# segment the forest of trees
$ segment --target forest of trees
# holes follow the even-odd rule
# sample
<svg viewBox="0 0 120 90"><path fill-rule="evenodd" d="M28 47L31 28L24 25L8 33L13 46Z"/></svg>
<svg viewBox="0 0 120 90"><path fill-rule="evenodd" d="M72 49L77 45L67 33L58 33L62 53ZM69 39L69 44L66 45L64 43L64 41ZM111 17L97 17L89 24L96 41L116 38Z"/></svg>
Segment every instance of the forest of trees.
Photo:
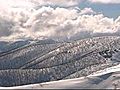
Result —
<svg viewBox="0 0 120 90"><path fill-rule="evenodd" d="M26 84L39 83L56 80L66 79L79 77L86 76L96 71L103 69L107 67L110 67L114 65L119 64L119 62L112 61L112 55L120 51L120 38L118 37L97 37L95 38L90 38L71 42L67 42L47 44L39 44L39 42L26 46L15 49L11 51L6 52L0 54L0 86L11 86L22 85Z"/></svg>

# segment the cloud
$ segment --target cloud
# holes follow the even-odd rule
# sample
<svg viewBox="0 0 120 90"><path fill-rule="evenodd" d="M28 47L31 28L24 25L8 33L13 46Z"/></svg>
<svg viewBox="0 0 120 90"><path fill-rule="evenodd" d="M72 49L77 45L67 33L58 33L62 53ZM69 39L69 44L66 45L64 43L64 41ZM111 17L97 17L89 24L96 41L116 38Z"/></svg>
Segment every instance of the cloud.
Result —
<svg viewBox="0 0 120 90"><path fill-rule="evenodd" d="M99 14L90 8L85 8L81 10L82 9L76 8L70 8L58 7L54 8L49 6L44 6L40 7L37 9L34 7L38 5L37 0L33 0L29 0L30 5L27 5L31 8L25 7L24 6L24 5L19 4L19 7L7 6L9 7L0 6L3 8L0 8L0 40L9 40L28 39L41 39L48 38L57 40L61 40L76 39L94 36L95 35L99 33L108 33L112 34L118 32L120 32L120 17L119 17L115 20L112 18L105 17L103 14ZM47 0L48 2L59 3L58 0ZM67 0L62 1L65 2L67 2ZM24 1L28 3L27 0ZM33 1L34 1L34 4L30 4L33 3ZM25 0L21 0L21 2L23 1ZM40 0L40 1L42 4L42 1Z"/></svg>
<svg viewBox="0 0 120 90"><path fill-rule="evenodd" d="M64 6L64 7L68 6L66 7L78 5L82 0L33 0L35 1L42 5L49 5L47 4L51 5Z"/></svg>
<svg viewBox="0 0 120 90"><path fill-rule="evenodd" d="M85 9L81 10L80 14L82 15L83 14L95 14L97 13L90 8L83 8Z"/></svg>
<svg viewBox="0 0 120 90"><path fill-rule="evenodd" d="M95 3L99 3L110 4L110 3L113 4L120 4L120 0L89 0L90 2Z"/></svg>
<svg viewBox="0 0 120 90"><path fill-rule="evenodd" d="M35 38L39 38L39 36L42 36L55 39L71 39L71 38L76 36L77 34L80 38L84 31L84 37L86 32L87 35L88 33L92 35L92 34L97 33L114 33L119 30L118 29L119 25L118 26L119 20L114 21L112 18L105 17L104 15L100 14L98 14L94 15L95 12L91 9L90 8L86 8L82 10L79 13L77 10L73 9L71 10L63 8L56 8L56 9L49 7L42 7L40 10L36 11L36 13L25 23L26 27L30 26L29 30L31 31L31 35L34 31ZM90 11L91 15L88 14L90 13L86 11ZM93 15L92 13L93 11ZM84 12L86 13L83 13Z"/></svg>
<svg viewBox="0 0 120 90"><path fill-rule="evenodd" d="M5 20L1 18L0 21L0 36L8 36L13 33L12 32L10 29L12 28L13 24L12 22Z"/></svg>
<svg viewBox="0 0 120 90"><path fill-rule="evenodd" d="M39 6L50 5L53 6L51 5L56 6L68 7L80 5L78 4L84 0L0 0L0 4L1 2L0 6L1 5L0 7L26 7L24 8L28 7L29 8Z"/></svg>

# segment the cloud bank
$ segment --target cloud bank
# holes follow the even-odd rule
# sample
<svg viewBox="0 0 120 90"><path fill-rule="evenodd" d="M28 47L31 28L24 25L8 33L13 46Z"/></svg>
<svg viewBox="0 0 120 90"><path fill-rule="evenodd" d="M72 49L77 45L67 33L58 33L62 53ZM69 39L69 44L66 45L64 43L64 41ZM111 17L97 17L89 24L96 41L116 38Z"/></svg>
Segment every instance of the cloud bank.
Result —
<svg viewBox="0 0 120 90"><path fill-rule="evenodd" d="M120 4L120 0L89 0L90 2L94 3L98 3L111 4Z"/></svg>
<svg viewBox="0 0 120 90"><path fill-rule="evenodd" d="M29 8L31 7L40 6L49 5L53 6L51 5L56 6L62 6L67 7L79 5L79 3L83 1L84 0L0 0L1 6L8 7L8 6L11 7L26 7L24 8L29 7Z"/></svg>
<svg viewBox="0 0 120 90"><path fill-rule="evenodd" d="M82 9L82 10L76 7L74 8L70 8L56 7L56 8L48 6L41 6L41 7L36 9L35 5L36 6L38 6L38 4L37 2L40 1L39 3L42 3L39 5L44 5L44 2L45 0L43 2L40 0L21 0L21 2L24 2L28 4L30 4L26 7L20 3L17 6L15 3L15 5L11 3L11 5L1 6L2 7L0 11L0 40L9 40L28 39L43 39L48 38L58 40L65 40L82 38L94 36L95 34L102 33L110 33L108 34L118 33L120 30L120 17L119 17L115 20L112 18L105 17L103 14L100 14L96 12L90 8L86 8ZM52 1L55 3L61 3L61 5L65 4L66 0L60 2L57 0L49 0L45 1L48 2ZM73 4L68 4L68 6L74 5L80 0L71 0L71 3ZM16 0L12 0L14 1Z"/></svg>

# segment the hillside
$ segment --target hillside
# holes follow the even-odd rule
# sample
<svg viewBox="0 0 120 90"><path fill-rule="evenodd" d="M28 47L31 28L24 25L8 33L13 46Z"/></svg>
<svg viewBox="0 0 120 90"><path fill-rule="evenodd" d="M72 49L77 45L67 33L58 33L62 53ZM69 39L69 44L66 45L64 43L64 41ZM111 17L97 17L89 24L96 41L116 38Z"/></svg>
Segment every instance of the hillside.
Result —
<svg viewBox="0 0 120 90"><path fill-rule="evenodd" d="M54 81L42 83L34 84L20 86L10 87L0 87L0 89L120 89L120 63L119 65L104 69L105 70L101 70L91 74L85 77L83 77L71 79L64 80Z"/></svg>
<svg viewBox="0 0 120 90"><path fill-rule="evenodd" d="M100 70L103 70L107 68L115 66L120 64L119 62L120 46L120 37L114 36L108 36L104 37L98 37L85 39L68 42L62 42L46 43L36 42L29 44L24 45L5 52L0 53L0 85L1 87L10 86L18 86L30 84L42 83L46 82L53 81L63 80L76 78L85 77L91 74Z"/></svg>

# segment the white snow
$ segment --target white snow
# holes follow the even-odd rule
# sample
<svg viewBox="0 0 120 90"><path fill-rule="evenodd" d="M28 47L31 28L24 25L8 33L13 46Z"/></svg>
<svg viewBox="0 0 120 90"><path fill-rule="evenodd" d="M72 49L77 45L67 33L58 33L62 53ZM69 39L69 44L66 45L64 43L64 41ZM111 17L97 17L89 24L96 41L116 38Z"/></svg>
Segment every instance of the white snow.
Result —
<svg viewBox="0 0 120 90"><path fill-rule="evenodd" d="M101 70L90 75L86 77L77 78L64 80L55 81L43 83L35 84L25 85L21 86L9 87L0 87L0 89L79 89L77 88L82 89L97 89L95 88L100 89L111 89L120 88L120 63L119 65L112 67L102 70ZM116 88L115 86L116 84Z"/></svg>

